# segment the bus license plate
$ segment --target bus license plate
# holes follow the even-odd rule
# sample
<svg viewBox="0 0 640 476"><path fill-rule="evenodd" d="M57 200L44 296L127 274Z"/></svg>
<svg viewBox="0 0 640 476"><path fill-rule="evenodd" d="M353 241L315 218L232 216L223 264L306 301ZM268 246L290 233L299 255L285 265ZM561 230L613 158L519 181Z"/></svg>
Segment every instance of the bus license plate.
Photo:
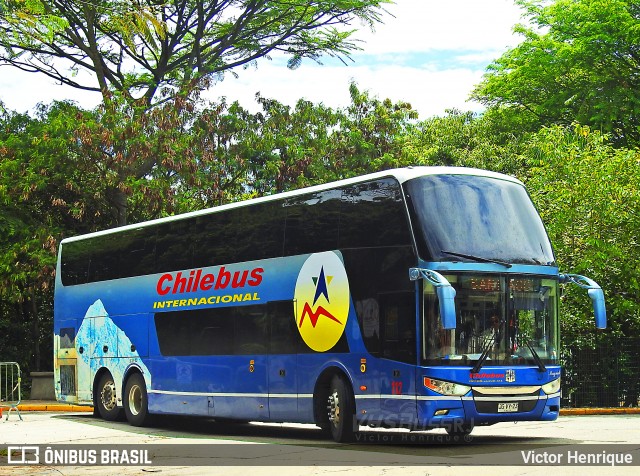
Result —
<svg viewBox="0 0 640 476"><path fill-rule="evenodd" d="M498 413L509 412L517 412L518 410L518 402L513 402L511 403L498 403Z"/></svg>

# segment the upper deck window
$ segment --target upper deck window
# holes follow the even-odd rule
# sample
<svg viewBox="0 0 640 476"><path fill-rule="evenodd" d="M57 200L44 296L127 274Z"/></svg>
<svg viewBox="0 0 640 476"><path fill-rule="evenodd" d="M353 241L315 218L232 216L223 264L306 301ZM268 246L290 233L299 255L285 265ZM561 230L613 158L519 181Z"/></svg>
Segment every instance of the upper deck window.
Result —
<svg viewBox="0 0 640 476"><path fill-rule="evenodd" d="M489 177L462 175L432 175L418 178L406 182L406 189L410 197L411 211L420 255L423 259L435 261L473 261L476 256L480 260L494 260L509 263L551 265L555 262L551 245L541 220L524 187L517 183Z"/></svg>
<svg viewBox="0 0 640 476"><path fill-rule="evenodd" d="M397 180L388 177L285 198L277 198L261 203L246 203L237 207L214 211L194 217L186 217L131 229L121 230L63 243L61 255L61 281L64 286L82 284L194 268L236 263L332 250L359 249L411 246L411 238L401 188Z"/></svg>

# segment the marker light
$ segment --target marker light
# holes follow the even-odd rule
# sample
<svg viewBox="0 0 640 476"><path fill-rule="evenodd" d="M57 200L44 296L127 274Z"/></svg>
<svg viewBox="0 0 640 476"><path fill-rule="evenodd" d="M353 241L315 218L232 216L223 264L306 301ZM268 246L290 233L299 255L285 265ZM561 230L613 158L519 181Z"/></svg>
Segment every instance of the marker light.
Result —
<svg viewBox="0 0 640 476"><path fill-rule="evenodd" d="M558 378L546 384L542 385L542 390L547 394L554 394L560 391L561 384L561 380L562 379Z"/></svg>
<svg viewBox="0 0 640 476"><path fill-rule="evenodd" d="M464 385L459 384L441 380L424 377L423 382L426 387L436 392L444 395L459 396L465 395L467 393L471 390L471 387Z"/></svg>

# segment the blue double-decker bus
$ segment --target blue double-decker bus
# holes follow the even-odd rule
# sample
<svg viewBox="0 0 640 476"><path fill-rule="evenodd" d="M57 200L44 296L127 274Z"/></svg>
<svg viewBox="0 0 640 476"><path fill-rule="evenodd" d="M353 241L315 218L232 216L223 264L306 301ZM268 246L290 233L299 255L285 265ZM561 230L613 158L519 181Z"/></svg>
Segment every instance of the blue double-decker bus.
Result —
<svg viewBox="0 0 640 476"><path fill-rule="evenodd" d="M607 326L601 287L587 277L559 273L545 228L522 183L511 177L481 170L443 167L408 167L66 239L59 245L54 308L55 387L58 401L92 405L103 419L115 420L124 413L131 425L145 426L155 414L195 415L245 421L314 423L337 441L349 441L361 425L418 429L444 428L451 434L467 434L476 426L511 421L556 420L560 406L559 325L559 285L571 282L585 288L593 303L597 327Z"/></svg>

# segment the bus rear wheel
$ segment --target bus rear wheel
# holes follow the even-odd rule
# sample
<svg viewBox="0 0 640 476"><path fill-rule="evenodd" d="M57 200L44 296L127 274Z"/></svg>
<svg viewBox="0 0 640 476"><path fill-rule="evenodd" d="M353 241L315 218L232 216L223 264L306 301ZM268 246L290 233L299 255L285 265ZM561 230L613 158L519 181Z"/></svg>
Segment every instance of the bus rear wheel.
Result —
<svg viewBox="0 0 640 476"><path fill-rule="evenodd" d="M331 380L327 402L327 407L329 422L329 428L332 438L337 442L346 442L353 441L356 431L354 398L349 384L342 378L338 376L334 376Z"/></svg>
<svg viewBox="0 0 640 476"><path fill-rule="evenodd" d="M96 404L99 415L105 420L110 421L115 421L121 418L122 413L122 409L117 406L117 392L115 382L113 376L108 372L104 372L101 376L98 382L96 399Z"/></svg>
<svg viewBox="0 0 640 476"><path fill-rule="evenodd" d="M146 384L142 375L136 372L128 378L125 386L124 399L124 409L127 420L132 426L146 426L150 421L150 416L148 412L148 399L147 395Z"/></svg>

